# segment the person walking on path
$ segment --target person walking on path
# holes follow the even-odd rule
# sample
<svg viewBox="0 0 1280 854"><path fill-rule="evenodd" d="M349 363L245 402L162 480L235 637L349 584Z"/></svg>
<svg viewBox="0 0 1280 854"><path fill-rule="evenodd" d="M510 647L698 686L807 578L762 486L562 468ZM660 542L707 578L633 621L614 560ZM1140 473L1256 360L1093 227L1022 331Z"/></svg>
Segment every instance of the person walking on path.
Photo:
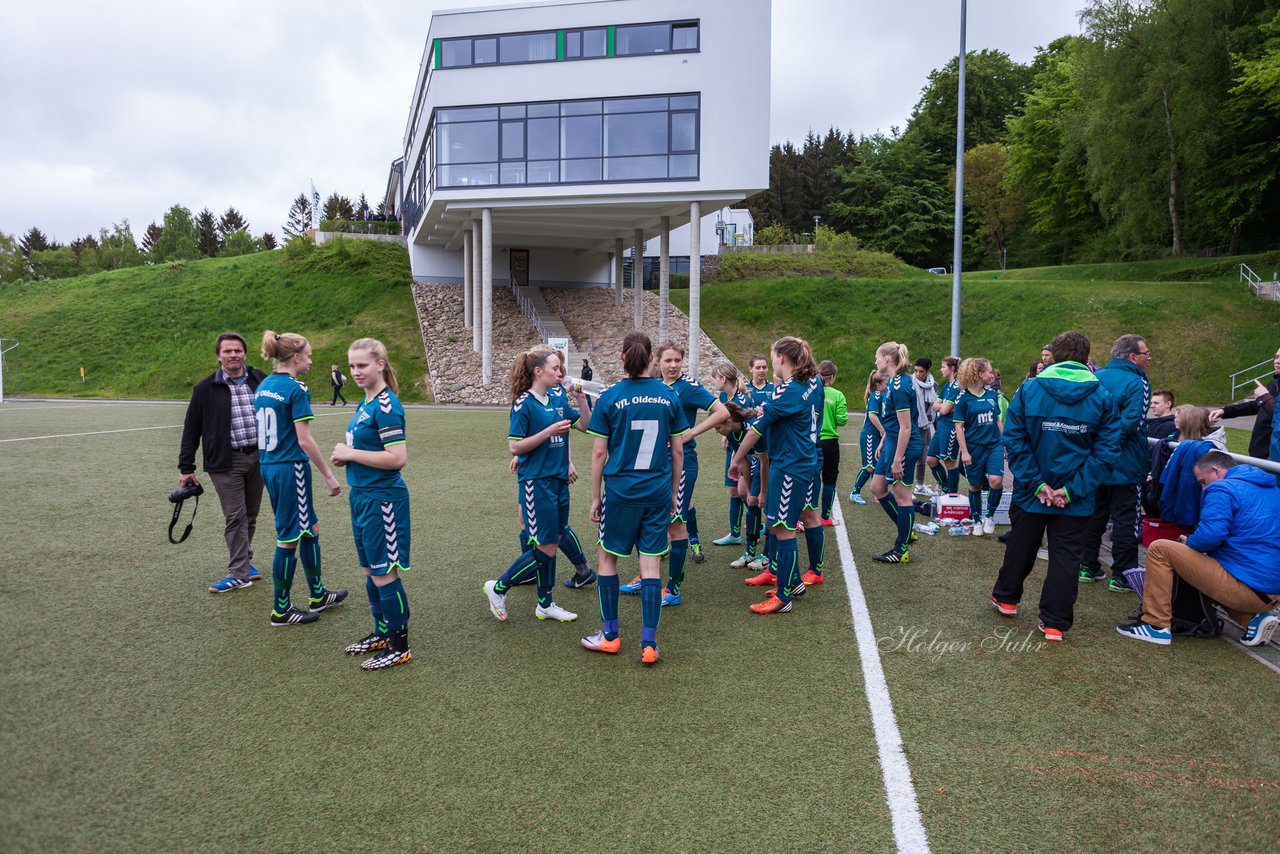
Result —
<svg viewBox="0 0 1280 854"><path fill-rule="evenodd" d="M330 405L334 406L340 398L342 401L342 405L346 406L348 402L342 394L341 390L346 381L345 377L341 372L337 364L331 366L330 378L333 391L333 398Z"/></svg>

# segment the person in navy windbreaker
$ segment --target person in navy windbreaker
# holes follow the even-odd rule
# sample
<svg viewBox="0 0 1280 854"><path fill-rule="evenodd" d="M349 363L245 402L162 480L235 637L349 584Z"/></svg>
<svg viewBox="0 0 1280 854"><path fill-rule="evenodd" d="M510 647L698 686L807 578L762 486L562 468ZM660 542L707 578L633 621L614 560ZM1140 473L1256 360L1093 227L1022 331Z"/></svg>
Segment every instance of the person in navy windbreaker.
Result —
<svg viewBox="0 0 1280 854"><path fill-rule="evenodd" d="M1121 429L1113 399L1086 365L1090 348L1089 339L1077 332L1064 332L1050 344L1055 361L1036 377L1022 383L1007 410L1003 440L1015 480L1010 514L1012 525L1004 561L992 592L992 605L1002 616L1016 616L1025 581L1034 566L1038 549L1047 530L1049 564L1040 599L1038 627L1049 641L1063 641L1063 633L1071 627L1081 565L1098 488L1114 468L1120 449Z"/></svg>
<svg viewBox="0 0 1280 854"><path fill-rule="evenodd" d="M1275 476L1251 465L1236 465L1231 456L1216 449L1203 455L1195 464L1196 479L1204 486L1199 524L1189 537L1154 542L1148 550L1143 597L1143 619L1131 625L1116 626L1118 633L1162 646L1171 643L1173 580L1174 573L1223 606L1231 618L1246 628L1240 642L1251 647L1267 642L1280 624L1280 619L1269 612L1280 604L1280 491Z"/></svg>
<svg viewBox="0 0 1280 854"><path fill-rule="evenodd" d="M1123 592L1130 589L1123 572L1138 567L1138 546L1141 539L1141 488L1149 474L1151 453L1147 439L1147 413L1153 393L1145 371L1153 356L1144 338L1135 334L1125 334L1116 340L1111 350L1112 360L1095 375L1112 398L1121 430L1121 449L1114 468L1104 479L1098 491L1083 563L1079 570L1081 583L1093 583L1106 577L1099 560L1101 542L1108 522L1112 522L1111 549L1113 558L1109 590Z"/></svg>

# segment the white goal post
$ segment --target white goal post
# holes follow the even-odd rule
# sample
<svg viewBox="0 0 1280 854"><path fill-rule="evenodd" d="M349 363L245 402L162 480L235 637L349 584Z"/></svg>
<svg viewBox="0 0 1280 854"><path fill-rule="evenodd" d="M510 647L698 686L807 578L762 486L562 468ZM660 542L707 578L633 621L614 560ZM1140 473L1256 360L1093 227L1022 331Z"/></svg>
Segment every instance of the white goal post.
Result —
<svg viewBox="0 0 1280 854"><path fill-rule="evenodd" d="M4 403L4 355L8 352L19 346L19 342L15 339L10 339L0 338L0 403Z"/></svg>

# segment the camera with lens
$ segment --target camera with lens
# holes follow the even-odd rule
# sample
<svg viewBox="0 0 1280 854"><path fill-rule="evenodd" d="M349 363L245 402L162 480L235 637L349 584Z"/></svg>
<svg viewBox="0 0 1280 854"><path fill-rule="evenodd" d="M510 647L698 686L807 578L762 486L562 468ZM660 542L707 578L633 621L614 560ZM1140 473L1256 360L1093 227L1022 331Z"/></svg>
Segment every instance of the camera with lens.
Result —
<svg viewBox="0 0 1280 854"><path fill-rule="evenodd" d="M167 499L172 503L178 504L189 498L196 497L202 495L204 490L201 484L197 483L192 483L180 487L169 494Z"/></svg>

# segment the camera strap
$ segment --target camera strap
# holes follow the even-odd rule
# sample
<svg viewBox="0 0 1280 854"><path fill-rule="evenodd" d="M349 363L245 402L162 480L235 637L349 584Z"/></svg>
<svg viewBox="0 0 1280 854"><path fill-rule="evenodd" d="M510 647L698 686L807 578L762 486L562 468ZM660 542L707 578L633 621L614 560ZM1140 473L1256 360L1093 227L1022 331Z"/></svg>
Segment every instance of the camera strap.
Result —
<svg viewBox="0 0 1280 854"><path fill-rule="evenodd" d="M172 518L168 528L168 538L170 543L175 545L184 542L189 536L192 531L195 517L198 510L199 496L195 496L195 504L190 522L186 526L179 539L174 540L174 529L178 523L182 509L183 501L175 502Z"/></svg>

